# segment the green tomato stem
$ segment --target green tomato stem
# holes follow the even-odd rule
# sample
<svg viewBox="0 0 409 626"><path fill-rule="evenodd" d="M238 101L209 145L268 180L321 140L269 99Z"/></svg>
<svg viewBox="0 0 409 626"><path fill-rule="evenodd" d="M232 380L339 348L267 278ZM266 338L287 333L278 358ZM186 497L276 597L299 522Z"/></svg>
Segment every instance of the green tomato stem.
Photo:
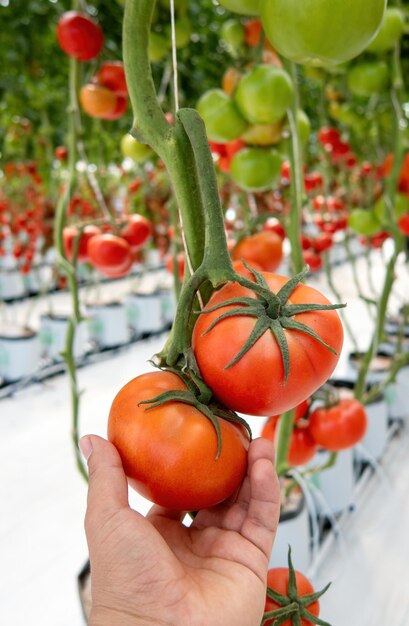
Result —
<svg viewBox="0 0 409 626"><path fill-rule="evenodd" d="M283 414L280 418L278 434L276 457L276 469L279 477L285 475L289 468L288 460L288 456L294 424L294 409L293 409Z"/></svg>

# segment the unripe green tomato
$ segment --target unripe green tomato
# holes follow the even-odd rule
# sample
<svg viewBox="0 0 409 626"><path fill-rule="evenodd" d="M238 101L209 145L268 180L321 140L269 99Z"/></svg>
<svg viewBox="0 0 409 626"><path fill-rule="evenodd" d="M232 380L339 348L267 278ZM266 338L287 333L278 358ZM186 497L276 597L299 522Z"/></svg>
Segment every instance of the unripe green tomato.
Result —
<svg viewBox="0 0 409 626"><path fill-rule="evenodd" d="M220 143L225 143L238 138L244 133L248 125L246 121L241 115L234 102L222 89L213 89L206 92L200 99L197 104L197 109L204 121L206 126L208 136L212 141Z"/></svg>
<svg viewBox="0 0 409 626"><path fill-rule="evenodd" d="M387 9L379 32L367 49L367 51L375 53L382 53L393 49L404 33L405 25L405 20L404 15L400 9L392 7Z"/></svg>
<svg viewBox="0 0 409 626"><path fill-rule="evenodd" d="M243 15L260 15L260 4L261 0L219 0L219 3L224 7L235 13Z"/></svg>
<svg viewBox="0 0 409 626"><path fill-rule="evenodd" d="M238 85L234 98L237 105L243 116L252 124L272 124L278 122L283 118L294 99L294 88L290 77L286 71L271 65L256 65L248 73L243 76Z"/></svg>
<svg viewBox="0 0 409 626"><path fill-rule="evenodd" d="M349 71L347 75L347 84L351 93L356 96L369 98L374 95L378 95L386 91L389 84L389 70L387 64L382 61L377 62L366 62L353 66Z"/></svg>
<svg viewBox="0 0 409 626"><path fill-rule="evenodd" d="M234 182L241 188L246 191L261 191L272 187L280 176L282 160L278 152L272 149L260 148L244 148L235 155L231 163L231 175Z"/></svg>
<svg viewBox="0 0 409 626"><path fill-rule="evenodd" d="M244 27L237 19L231 19L223 24L221 31L221 39L227 44L234 49L236 49L243 45L244 41Z"/></svg>
<svg viewBox="0 0 409 626"><path fill-rule="evenodd" d="M182 48L186 47L189 43L192 32L192 24L189 18L185 16L180 18L175 21L176 48ZM169 24L166 28L166 33L169 41L171 42L172 34L171 27Z"/></svg>
<svg viewBox="0 0 409 626"><path fill-rule="evenodd" d="M261 15L264 29L269 40L277 52L296 63L321 66L339 64L350 60L359 55L370 43L377 33L382 21L386 5L386 0L261 0Z"/></svg>
<svg viewBox="0 0 409 626"><path fill-rule="evenodd" d="M395 198L395 201L393 209L393 217L396 219L409 212L409 199L406 195L398 193ZM375 205L374 209L374 213L377 219L381 224L385 224L388 220L388 213L386 204L384 199L382 196Z"/></svg>
<svg viewBox="0 0 409 626"><path fill-rule="evenodd" d="M141 143L134 139L133 136L128 133L122 137L121 142L121 151L124 158L130 158L136 162L141 163L145 161L153 155L154 153L149 145Z"/></svg>
<svg viewBox="0 0 409 626"><path fill-rule="evenodd" d="M282 132L283 126L281 122L269 125L253 125L249 127L241 137L241 139L250 145L263 146L267 146L279 143L282 137Z"/></svg>
<svg viewBox="0 0 409 626"><path fill-rule="evenodd" d="M157 62L162 60L168 54L171 44L168 38L155 32L151 32L149 42L149 57L151 62Z"/></svg>
<svg viewBox="0 0 409 626"><path fill-rule="evenodd" d="M382 229L382 224L378 220L374 212L366 209L354 209L350 214L348 220L349 227L357 234L367 236L372 236L378 233Z"/></svg>

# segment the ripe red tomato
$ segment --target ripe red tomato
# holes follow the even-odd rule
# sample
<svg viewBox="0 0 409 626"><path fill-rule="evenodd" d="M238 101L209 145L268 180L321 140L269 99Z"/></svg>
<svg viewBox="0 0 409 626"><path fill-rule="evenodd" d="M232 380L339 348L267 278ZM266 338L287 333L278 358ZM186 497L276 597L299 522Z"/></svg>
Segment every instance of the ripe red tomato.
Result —
<svg viewBox="0 0 409 626"><path fill-rule="evenodd" d="M68 158L68 149L64 146L57 146L55 150L55 158L59 160L64 161Z"/></svg>
<svg viewBox="0 0 409 626"><path fill-rule="evenodd" d="M333 245L333 236L329 233L320 233L315 239L313 243L313 247L316 253L319 254L329 250Z"/></svg>
<svg viewBox="0 0 409 626"><path fill-rule="evenodd" d="M267 586L281 595L288 596L289 572L288 568L274 568L269 570L267 577ZM310 582L302 573L295 571L297 590L298 596L310 595L314 593L314 589ZM273 611L281 607L268 596L266 597L265 612ZM318 600L307 606L307 610L313 615L318 617L320 608ZM311 622L301 618L300 626L312 626ZM292 626L292 618L282 622L282 626ZM272 626L275 620L268 620L264 626Z"/></svg>
<svg viewBox="0 0 409 626"><path fill-rule="evenodd" d="M399 229L403 235L409 236L409 214L404 214L406 215L401 216L398 221L398 222Z"/></svg>
<svg viewBox="0 0 409 626"><path fill-rule="evenodd" d="M124 67L122 61L107 61L102 64L97 74L97 80L99 84L115 92L119 96L126 98L128 94Z"/></svg>
<svg viewBox="0 0 409 626"><path fill-rule="evenodd" d="M108 119L115 113L118 99L115 93L104 87L93 84L87 84L82 87L80 91L79 98L83 110L90 116L101 119Z"/></svg>
<svg viewBox="0 0 409 626"><path fill-rule="evenodd" d="M177 255L177 264L178 274L180 281L183 281L185 269L185 256L183 252L179 252ZM169 273L173 274L174 268L174 259L173 254L168 254L166 258L166 268Z"/></svg>
<svg viewBox="0 0 409 626"><path fill-rule="evenodd" d="M322 258L316 253L311 250L304 250L303 255L304 263L308 265L311 272L319 271L322 267Z"/></svg>
<svg viewBox="0 0 409 626"><path fill-rule="evenodd" d="M148 411L146 405L138 406L139 402L151 399L166 391L177 390L186 390L186 385L175 373L158 371L144 374L132 380L120 390L113 402L110 412L108 426L108 438L119 451L130 485L145 497L158 504L172 509L192 511L211 507L223 501L235 492L243 480L247 466L248 435L242 426L219 419L222 439L221 455L216 461L217 447L217 436L213 424L196 408L180 402L170 402Z"/></svg>
<svg viewBox="0 0 409 626"><path fill-rule="evenodd" d="M138 249L146 243L151 235L152 231L150 222L142 216L138 214L128 215L126 219L126 225L121 230L120 234L129 244L134 249Z"/></svg>
<svg viewBox="0 0 409 626"><path fill-rule="evenodd" d="M283 242L286 237L286 231L284 227L280 221L276 218L268 218L264 224L262 228L266 231L275 232Z"/></svg>
<svg viewBox="0 0 409 626"><path fill-rule="evenodd" d="M313 459L317 451L317 446L315 441L312 436L308 426L296 426L292 432L288 454L288 461L289 465L294 466L304 465ZM278 419L274 417L268 420L262 430L261 436L275 443L276 432L278 427Z"/></svg>
<svg viewBox="0 0 409 626"><path fill-rule="evenodd" d="M272 272L278 268L283 258L283 250L282 239L277 233L270 231L263 231L263 232L243 238L235 248L232 255L234 260L243 260L250 264L255 263L265 271Z"/></svg>
<svg viewBox="0 0 409 626"><path fill-rule="evenodd" d="M229 305L211 312L201 314L195 326L193 334L193 348L202 376L217 397L225 406L249 415L271 415L283 413L312 395L330 376L338 361L343 342L343 330L337 311L319 311L295 315L295 320L305 324L315 331L337 354L331 352L314 338L297 330L284 330L289 349L290 373L286 383L282 355L275 337L270 330L266 331L242 358L236 364L226 368L241 351L255 327L256 318L245 313L224 319L217 323L212 330L205 334L211 324L224 313L236 305ZM254 292L235 283L229 283L212 296L204 311L233 298L257 298ZM289 304L313 303L330 304L319 291L300 283L289 298ZM263 271L263 276L272 292L277 293L290 279Z"/></svg>
<svg viewBox="0 0 409 626"><path fill-rule="evenodd" d="M87 225L84 229L81 235L78 246L78 252L77 261L87 261L88 257L87 251L89 242L93 237L101 233L100 229L96 226L92 225ZM65 255L70 260L72 259L75 239L78 237L79 232L77 228L73 226L63 228L63 242Z"/></svg>
<svg viewBox="0 0 409 626"><path fill-rule="evenodd" d="M311 414L309 420L311 433L317 444L331 451L339 451L352 447L361 441L365 435L367 428L367 416L364 406L357 400L353 398L343 399L337 405L327 409L324 407L317 409Z"/></svg>
<svg viewBox="0 0 409 626"><path fill-rule="evenodd" d="M57 39L60 46L66 54L80 61L87 61L96 58L102 49L104 42L104 37L101 28L91 19L85 15L74 11L70 11L63 14L58 22L57 31Z"/></svg>
<svg viewBox="0 0 409 626"><path fill-rule="evenodd" d="M126 275L132 266L133 262L133 257L130 245L124 238L108 233L94 236L89 242L87 250L89 261L103 274L110 277L118 277Z"/></svg>
<svg viewBox="0 0 409 626"><path fill-rule="evenodd" d="M102 118L108 120L115 120L120 118L126 113L128 103L127 98L120 96L116 96L116 102L114 110L110 113L108 113Z"/></svg>

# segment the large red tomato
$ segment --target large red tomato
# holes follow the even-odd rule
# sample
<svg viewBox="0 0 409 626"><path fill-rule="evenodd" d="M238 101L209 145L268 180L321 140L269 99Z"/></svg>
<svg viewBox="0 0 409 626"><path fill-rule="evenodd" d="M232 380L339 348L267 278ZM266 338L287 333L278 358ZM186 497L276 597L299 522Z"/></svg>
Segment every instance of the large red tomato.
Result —
<svg viewBox="0 0 409 626"><path fill-rule="evenodd" d="M267 578L267 586L274 591L284 596L288 596L289 570L286 568L274 568L269 570ZM297 593L300 597L314 593L314 589L310 582L302 573L295 571L297 589ZM265 613L279 609L280 605L275 602L267 595L265 607ZM315 616L319 616L320 607L318 600L306 607L309 612ZM311 622L302 618L300 621L300 626L312 626ZM290 618L283 622L281 626L292 626L293 622ZM264 626L273 626L274 619L266 621Z"/></svg>
<svg viewBox="0 0 409 626"><path fill-rule="evenodd" d="M79 241L77 259L79 261L86 261L88 258L87 250L90 239L96 235L101 233L101 231L97 226L89 225L84 228ZM78 228L71 226L63 228L63 239L64 251L67 258L71 260L73 255L74 243L79 234Z"/></svg>
<svg viewBox="0 0 409 626"><path fill-rule="evenodd" d="M133 257L130 245L124 238L108 233L94 236L89 242L87 250L89 260L100 272L109 277L118 277L126 275L132 266L133 262Z"/></svg>
<svg viewBox="0 0 409 626"><path fill-rule="evenodd" d="M57 39L60 46L66 54L80 61L87 61L93 59L99 55L104 43L104 37L101 28L91 19L85 15L74 11L70 11L63 14L58 22L57 31Z"/></svg>
<svg viewBox="0 0 409 626"><path fill-rule="evenodd" d="M270 231L265 231L243 238L233 250L233 260L243 260L250 264L255 263L265 271L272 272L278 268L282 260L283 254L283 246L281 237L277 233Z"/></svg>
<svg viewBox="0 0 409 626"><path fill-rule="evenodd" d="M331 451L339 451L352 447L361 441L365 435L368 421L366 412L364 406L357 400L353 398L342 399L336 406L328 408L323 407L315 410L310 416L310 430L317 444Z"/></svg>
<svg viewBox="0 0 409 626"><path fill-rule="evenodd" d="M291 319L304 324L317 333L321 339L335 351L336 355L310 335L294 329L283 329L288 344L290 371L286 382L282 354L271 329L266 331L237 363L227 368L244 347L256 324L256 318L247 314L244 306L242 315L231 316L220 321L205 335L211 324L230 309L238 308L241 304L232 304L210 312L201 314L195 326L193 334L193 349L203 378L223 404L236 411L251 415L271 415L283 413L312 395L329 377L337 364L343 343L343 331L340 319L336 311L319 311L297 314ZM233 298L256 298L255 292L234 283L229 283L213 295L204 311ZM288 304L331 304L319 291L300 283L289 297ZM272 292L277 293L290 279L263 271L263 276Z"/></svg>
<svg viewBox="0 0 409 626"><path fill-rule="evenodd" d="M131 486L148 499L162 506L178 510L198 510L216 505L234 493L241 483L246 472L249 437L243 427L220 419L222 445L220 457L216 460L218 445L216 431L210 420L194 407L180 402L170 402L146 412L146 405L138 406L139 402L151 399L165 392L175 390L187 390L184 382L174 373L158 371L144 374L132 380L122 388L114 400L110 412L108 426L108 437L118 450Z"/></svg>

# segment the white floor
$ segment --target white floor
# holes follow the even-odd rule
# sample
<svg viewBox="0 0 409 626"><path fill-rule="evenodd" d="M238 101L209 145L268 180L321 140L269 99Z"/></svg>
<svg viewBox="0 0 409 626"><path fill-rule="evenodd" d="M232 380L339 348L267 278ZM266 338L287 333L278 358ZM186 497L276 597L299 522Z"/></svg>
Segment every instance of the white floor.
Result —
<svg viewBox="0 0 409 626"><path fill-rule="evenodd" d="M2 472L0 487L0 623L9 626L84 626L76 586L76 577L88 556L83 530L86 487L76 470L71 446L68 384L65 376L61 376L20 392L16 397L0 401L0 453ZM323 599L321 616L335 626L409 626L409 593L407 571L409 556L409 434L405 433L390 447L383 463L384 476L371 481L356 512L350 516L343 528L343 541L330 547L325 564L318 573L316 583L321 586L332 579L334 585ZM81 385L85 390L82 407L81 432L105 434L108 411L115 392L131 378L146 370L146 362L163 344L164 336L131 347L109 360L81 369L79 375ZM365 305L356 300L354 288L347 269L339 268L336 273L341 277L342 296L349 302L348 314L358 331L361 346L366 347L370 330ZM398 292L408 293L407 271L402 269ZM380 285L383 265L379 256L374 269L375 284ZM148 507L147 503L134 497L133 502L142 512ZM340 373L347 367L344 357L339 366ZM320 278L314 282L325 284L324 279ZM360 275L365 271L361 260Z"/></svg>

